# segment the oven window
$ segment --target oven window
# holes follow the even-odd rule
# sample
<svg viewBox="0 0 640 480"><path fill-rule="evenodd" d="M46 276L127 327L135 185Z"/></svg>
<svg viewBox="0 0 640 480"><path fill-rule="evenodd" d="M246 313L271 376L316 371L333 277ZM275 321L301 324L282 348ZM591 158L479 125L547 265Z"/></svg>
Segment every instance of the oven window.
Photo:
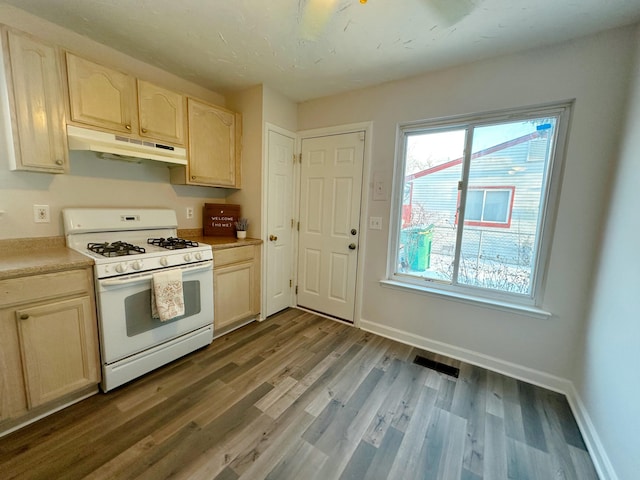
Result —
<svg viewBox="0 0 640 480"><path fill-rule="evenodd" d="M130 337L167 325L185 318L201 312L200 281L187 281L183 283L183 292L185 307L185 314L162 323L159 319L152 318L151 309L151 291L147 290L128 296L125 300L125 306L126 326L127 336Z"/></svg>

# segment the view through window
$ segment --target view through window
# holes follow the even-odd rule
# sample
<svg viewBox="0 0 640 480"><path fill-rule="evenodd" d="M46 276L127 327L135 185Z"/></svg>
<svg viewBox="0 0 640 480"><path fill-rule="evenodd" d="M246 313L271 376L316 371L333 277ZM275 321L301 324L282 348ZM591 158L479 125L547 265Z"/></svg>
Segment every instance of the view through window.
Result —
<svg viewBox="0 0 640 480"><path fill-rule="evenodd" d="M558 175L560 162L554 158L559 149L558 138L564 138L564 116L569 114L566 106L509 116L508 121L489 118L451 125L413 125L401 127L402 195L394 253L395 260L393 276L396 280L418 283L428 281L430 286L458 289L534 300L537 279L544 264L545 240L542 236L548 217L551 184Z"/></svg>

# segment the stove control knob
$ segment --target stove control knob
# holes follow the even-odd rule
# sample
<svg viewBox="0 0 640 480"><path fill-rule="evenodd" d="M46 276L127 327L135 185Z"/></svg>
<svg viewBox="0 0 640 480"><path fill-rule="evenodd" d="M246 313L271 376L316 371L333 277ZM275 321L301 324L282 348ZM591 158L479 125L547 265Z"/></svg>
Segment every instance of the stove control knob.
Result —
<svg viewBox="0 0 640 480"><path fill-rule="evenodd" d="M140 270L142 267L142 263L139 261L137 260L133 262L132 267L135 270Z"/></svg>
<svg viewBox="0 0 640 480"><path fill-rule="evenodd" d="M191 254L188 253L183 256L185 257L183 257L186 262L190 262L192 259Z"/></svg>
<svg viewBox="0 0 640 480"><path fill-rule="evenodd" d="M161 257L160 260L160 264L165 267L168 266L169 262L167 257Z"/></svg>
<svg viewBox="0 0 640 480"><path fill-rule="evenodd" d="M198 252L196 254L195 252L195 257L198 261L202 260L203 256L202 258L202 253Z"/></svg>
<svg viewBox="0 0 640 480"><path fill-rule="evenodd" d="M127 265L125 264L119 263L121 264L116 265L115 269L117 273L123 273L126 271L127 267Z"/></svg>

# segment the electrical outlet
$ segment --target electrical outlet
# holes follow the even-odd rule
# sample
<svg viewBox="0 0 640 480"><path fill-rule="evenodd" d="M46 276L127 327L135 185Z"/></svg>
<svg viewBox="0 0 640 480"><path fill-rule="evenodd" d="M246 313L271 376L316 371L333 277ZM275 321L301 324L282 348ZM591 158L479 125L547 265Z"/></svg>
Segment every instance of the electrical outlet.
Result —
<svg viewBox="0 0 640 480"><path fill-rule="evenodd" d="M34 221L36 223L50 223L50 214L49 205L33 205Z"/></svg>
<svg viewBox="0 0 640 480"><path fill-rule="evenodd" d="M193 207L187 207L186 210L186 218L188 219L192 219L194 215L194 211Z"/></svg>
<svg viewBox="0 0 640 480"><path fill-rule="evenodd" d="M382 217L370 217L369 220L369 228L372 229L377 230L381 230L382 228Z"/></svg>

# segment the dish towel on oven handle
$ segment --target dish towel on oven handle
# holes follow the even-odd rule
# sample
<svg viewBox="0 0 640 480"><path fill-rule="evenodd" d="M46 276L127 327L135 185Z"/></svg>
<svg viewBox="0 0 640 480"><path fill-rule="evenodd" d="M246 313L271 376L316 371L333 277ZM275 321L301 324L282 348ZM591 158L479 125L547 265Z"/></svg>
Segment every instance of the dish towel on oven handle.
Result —
<svg viewBox="0 0 640 480"><path fill-rule="evenodd" d="M152 317L163 322L185 314L182 280L182 271L179 269L174 269L155 273L152 278L151 299L151 305Z"/></svg>

